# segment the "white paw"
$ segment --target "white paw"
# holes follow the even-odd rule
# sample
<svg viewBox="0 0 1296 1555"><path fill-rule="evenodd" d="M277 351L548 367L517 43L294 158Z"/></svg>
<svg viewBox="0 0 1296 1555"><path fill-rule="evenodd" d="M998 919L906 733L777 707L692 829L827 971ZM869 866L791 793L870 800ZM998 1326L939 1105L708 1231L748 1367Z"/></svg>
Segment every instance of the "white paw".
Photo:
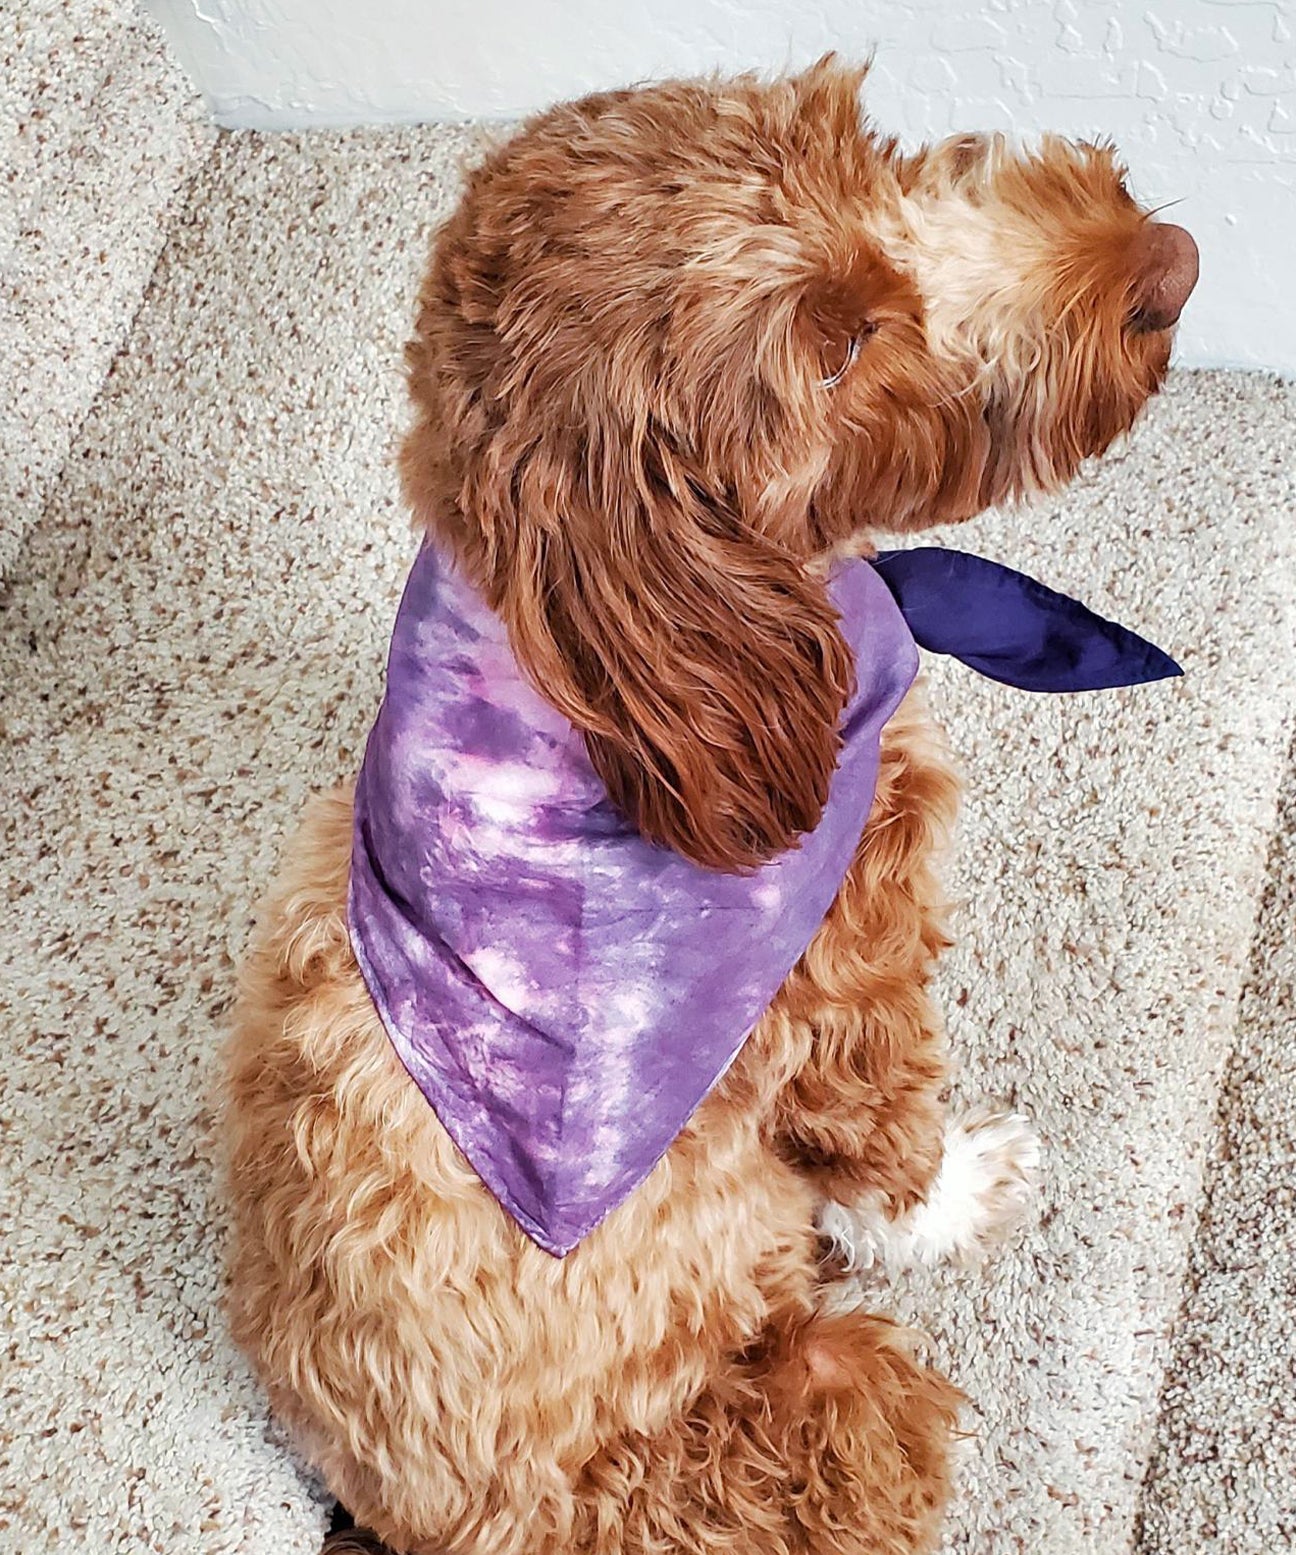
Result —
<svg viewBox="0 0 1296 1555"><path fill-rule="evenodd" d="M892 1274L917 1266L931 1266L946 1261L973 1262L1003 1240L1023 1221L1035 1197L1040 1157L1039 1139L1028 1121L1020 1115L979 1109L947 1125L942 1163L927 1200L894 1220L886 1215L881 1194L869 1194L849 1206L830 1201L820 1214L820 1229L849 1271L858 1272L879 1266Z"/></svg>

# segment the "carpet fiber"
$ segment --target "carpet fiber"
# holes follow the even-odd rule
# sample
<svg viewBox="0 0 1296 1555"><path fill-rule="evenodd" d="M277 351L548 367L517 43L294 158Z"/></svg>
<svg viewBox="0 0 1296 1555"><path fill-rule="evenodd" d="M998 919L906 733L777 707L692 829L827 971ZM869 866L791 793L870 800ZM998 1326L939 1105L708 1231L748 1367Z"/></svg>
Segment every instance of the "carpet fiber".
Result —
<svg viewBox="0 0 1296 1555"><path fill-rule="evenodd" d="M471 130L221 137L169 239L149 295L11 579L0 629L8 962L0 1091L0 1318L8 1351L0 1382L0 1551L310 1552L326 1524L325 1500L269 1424L259 1392L228 1343L218 1305L224 1218L213 1180L213 1067L251 907L307 794L353 770L379 693L382 654L412 544L393 481L392 448L404 414L398 360L430 225L445 213ZM1290 1419L1293 1214L1292 852L1273 840L1296 685L1296 391L1259 376L1179 374L1126 446L1041 510L983 519L958 542L1025 568L1155 638L1185 664L1182 682L1052 701L998 688L944 663L933 672L936 701L969 780L953 883L963 905L942 982L962 1097L1011 1100L1034 1117L1046 1141L1046 1184L1038 1223L986 1271L911 1280L879 1297L928 1330L934 1353L976 1401L974 1445L949 1548L991 1555L1093 1555L1279 1549L1296 1459Z"/></svg>

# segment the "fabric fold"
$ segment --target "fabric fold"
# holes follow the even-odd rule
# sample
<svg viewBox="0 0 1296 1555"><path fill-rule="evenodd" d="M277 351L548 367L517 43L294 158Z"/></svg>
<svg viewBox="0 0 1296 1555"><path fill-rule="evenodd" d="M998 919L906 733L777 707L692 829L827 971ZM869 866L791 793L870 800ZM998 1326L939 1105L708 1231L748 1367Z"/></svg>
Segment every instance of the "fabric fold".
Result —
<svg viewBox="0 0 1296 1555"><path fill-rule="evenodd" d="M1159 648L1121 625L1101 617L1081 603L1018 571L969 553L946 548L920 547L878 554L874 564L896 600L917 643L926 650L951 655L987 677L1016 688L1039 692L1080 692L1138 684L1181 675L1181 668Z"/></svg>

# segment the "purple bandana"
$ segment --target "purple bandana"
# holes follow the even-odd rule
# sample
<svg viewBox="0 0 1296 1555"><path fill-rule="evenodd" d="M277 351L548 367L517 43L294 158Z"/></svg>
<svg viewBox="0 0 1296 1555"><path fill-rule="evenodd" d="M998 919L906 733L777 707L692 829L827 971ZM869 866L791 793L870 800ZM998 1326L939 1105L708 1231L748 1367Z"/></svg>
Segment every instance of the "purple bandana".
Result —
<svg viewBox="0 0 1296 1555"><path fill-rule="evenodd" d="M349 907L350 936L363 977L399 1057L453 1139L506 1210L544 1250L565 1255L645 1178L727 1067L819 927L847 872L873 800L881 731L917 674L916 643L961 657L985 674L1036 689L1090 689L1179 673L1158 649L1022 575L964 553L925 548L842 565L829 586L858 679L843 721L841 753L821 822L796 848L746 877L712 872L641 838L611 805L576 730L533 689L515 662L501 621L429 544L413 567L394 627L385 695L357 783Z"/></svg>

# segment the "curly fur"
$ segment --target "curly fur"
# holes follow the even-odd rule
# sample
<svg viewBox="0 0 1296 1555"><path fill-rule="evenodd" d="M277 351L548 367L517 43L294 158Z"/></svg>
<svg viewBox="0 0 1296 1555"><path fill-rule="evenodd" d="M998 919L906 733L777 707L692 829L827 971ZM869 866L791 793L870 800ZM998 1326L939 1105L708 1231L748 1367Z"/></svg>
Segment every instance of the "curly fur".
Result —
<svg viewBox="0 0 1296 1555"><path fill-rule="evenodd" d="M904 529L971 515L989 502L1057 484L1128 426L1165 371L1173 296L1110 152L1052 141L1029 155L971 136L905 158L858 124L859 73L826 62L794 80L685 83L595 97L541 116L484 163L437 240L408 359L416 414L401 464L416 521L441 536L507 624L519 662L580 730L612 796L649 836L713 868L744 869L790 845L819 819L851 669L821 582L823 556L874 526ZM839 899L737 1060L644 1185L563 1261L536 1249L493 1202L398 1063L356 971L344 919L352 808L346 788L311 803L244 970L229 1065L232 1323L281 1411L358 1523L400 1551L500 1555L903 1555L932 1547L946 1494L959 1395L882 1316L824 1310L816 1212L826 1196L869 1196L894 1216L920 1203L941 1164L943 1043L926 987L946 934L933 861L956 804L950 765L914 693L886 729L876 801Z"/></svg>

